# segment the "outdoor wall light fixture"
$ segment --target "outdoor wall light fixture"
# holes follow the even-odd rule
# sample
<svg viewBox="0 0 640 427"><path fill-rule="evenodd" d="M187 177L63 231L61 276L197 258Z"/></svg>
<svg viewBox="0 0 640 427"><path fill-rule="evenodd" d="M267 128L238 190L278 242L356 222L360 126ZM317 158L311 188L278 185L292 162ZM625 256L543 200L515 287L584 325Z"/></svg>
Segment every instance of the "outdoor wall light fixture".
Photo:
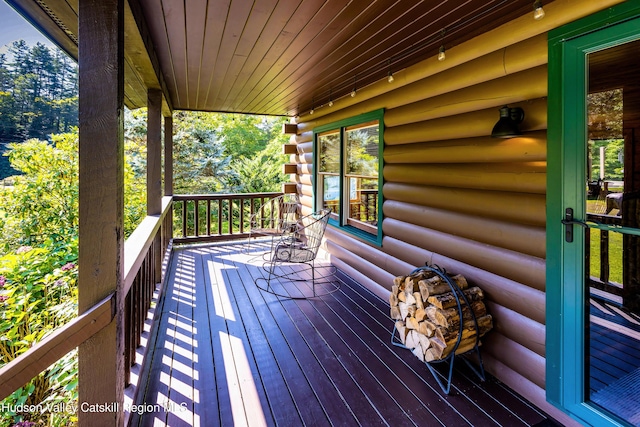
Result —
<svg viewBox="0 0 640 427"><path fill-rule="evenodd" d="M534 12L533 16L535 20L539 20L543 18L545 16L545 12L542 6L542 4L541 0L536 0L533 5Z"/></svg>
<svg viewBox="0 0 640 427"><path fill-rule="evenodd" d="M518 127L518 126L524 119L524 110L519 107L513 107L511 108L505 105L504 107L500 108L500 118L493 128L491 136L497 138L511 138L522 134Z"/></svg>

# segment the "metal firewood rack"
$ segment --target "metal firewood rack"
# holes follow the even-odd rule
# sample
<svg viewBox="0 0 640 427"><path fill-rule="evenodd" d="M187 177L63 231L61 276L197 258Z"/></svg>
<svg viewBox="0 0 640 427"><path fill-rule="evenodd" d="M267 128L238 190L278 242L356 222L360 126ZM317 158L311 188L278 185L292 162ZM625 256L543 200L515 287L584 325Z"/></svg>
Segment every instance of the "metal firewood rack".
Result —
<svg viewBox="0 0 640 427"><path fill-rule="evenodd" d="M414 269L411 273L411 276L421 271L427 271L432 272L439 276L450 288L452 292L456 297L456 301L460 322L457 340L451 351L445 358L425 363L434 378L441 388L444 393L448 395L451 387L454 363L457 356L464 356L475 353L478 361L478 367L474 366L466 357L460 357L480 379L481 381L485 381L485 372L479 346L480 342L480 332L476 316L467 297L457 284L450 279L443 268L436 265L428 265ZM464 327L464 320L463 305L467 307L473 321L476 331L476 339L474 347L464 353L455 354L460 344ZM448 365L448 376L445 383L441 378L441 374L433 366L439 364ZM395 325L391 337L391 343L395 346L408 349L400 340L396 333L397 329Z"/></svg>

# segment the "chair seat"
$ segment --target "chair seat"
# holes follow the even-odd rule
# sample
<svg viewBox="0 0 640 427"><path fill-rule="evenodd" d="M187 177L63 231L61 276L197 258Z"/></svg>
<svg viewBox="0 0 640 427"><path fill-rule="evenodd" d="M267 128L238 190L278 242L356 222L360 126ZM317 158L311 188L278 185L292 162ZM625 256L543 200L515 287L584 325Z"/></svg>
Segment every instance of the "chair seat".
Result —
<svg viewBox="0 0 640 427"><path fill-rule="evenodd" d="M276 247L274 253L274 259L271 261L299 263L305 263L315 259L315 252L306 247L302 241L298 240L292 240L288 242L280 242Z"/></svg>

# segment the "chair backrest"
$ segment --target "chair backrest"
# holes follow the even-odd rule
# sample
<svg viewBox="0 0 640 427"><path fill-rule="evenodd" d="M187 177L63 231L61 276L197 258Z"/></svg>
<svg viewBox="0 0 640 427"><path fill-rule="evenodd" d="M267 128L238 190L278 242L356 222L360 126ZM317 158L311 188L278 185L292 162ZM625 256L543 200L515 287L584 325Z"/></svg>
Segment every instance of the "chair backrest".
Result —
<svg viewBox="0 0 640 427"><path fill-rule="evenodd" d="M300 219L302 226L300 232L305 244L305 249L312 254L312 258L315 258L318 251L330 216L331 210L327 209L324 209L310 214Z"/></svg>
<svg viewBox="0 0 640 427"><path fill-rule="evenodd" d="M268 228L273 229L279 232L289 231L297 222L298 218L298 211L299 199L297 193L287 193L268 200L256 210L251 219L251 228L256 229Z"/></svg>

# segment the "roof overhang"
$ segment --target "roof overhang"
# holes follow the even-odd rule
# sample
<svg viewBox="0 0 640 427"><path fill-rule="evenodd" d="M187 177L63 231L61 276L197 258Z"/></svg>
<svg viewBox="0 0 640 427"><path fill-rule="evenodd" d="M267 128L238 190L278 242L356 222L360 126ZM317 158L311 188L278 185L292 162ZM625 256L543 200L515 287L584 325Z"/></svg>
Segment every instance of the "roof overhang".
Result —
<svg viewBox="0 0 640 427"><path fill-rule="evenodd" d="M127 0L125 10L125 99L129 109L146 106L147 88L162 89L166 99L165 111L172 109L294 116L349 94L438 53L440 46L449 49L522 15L533 12L532 0L445 0L437 2L426 0L407 1L293 0L193 0L187 1ZM12 6L73 58L78 58L78 31L77 0L6 0Z"/></svg>

